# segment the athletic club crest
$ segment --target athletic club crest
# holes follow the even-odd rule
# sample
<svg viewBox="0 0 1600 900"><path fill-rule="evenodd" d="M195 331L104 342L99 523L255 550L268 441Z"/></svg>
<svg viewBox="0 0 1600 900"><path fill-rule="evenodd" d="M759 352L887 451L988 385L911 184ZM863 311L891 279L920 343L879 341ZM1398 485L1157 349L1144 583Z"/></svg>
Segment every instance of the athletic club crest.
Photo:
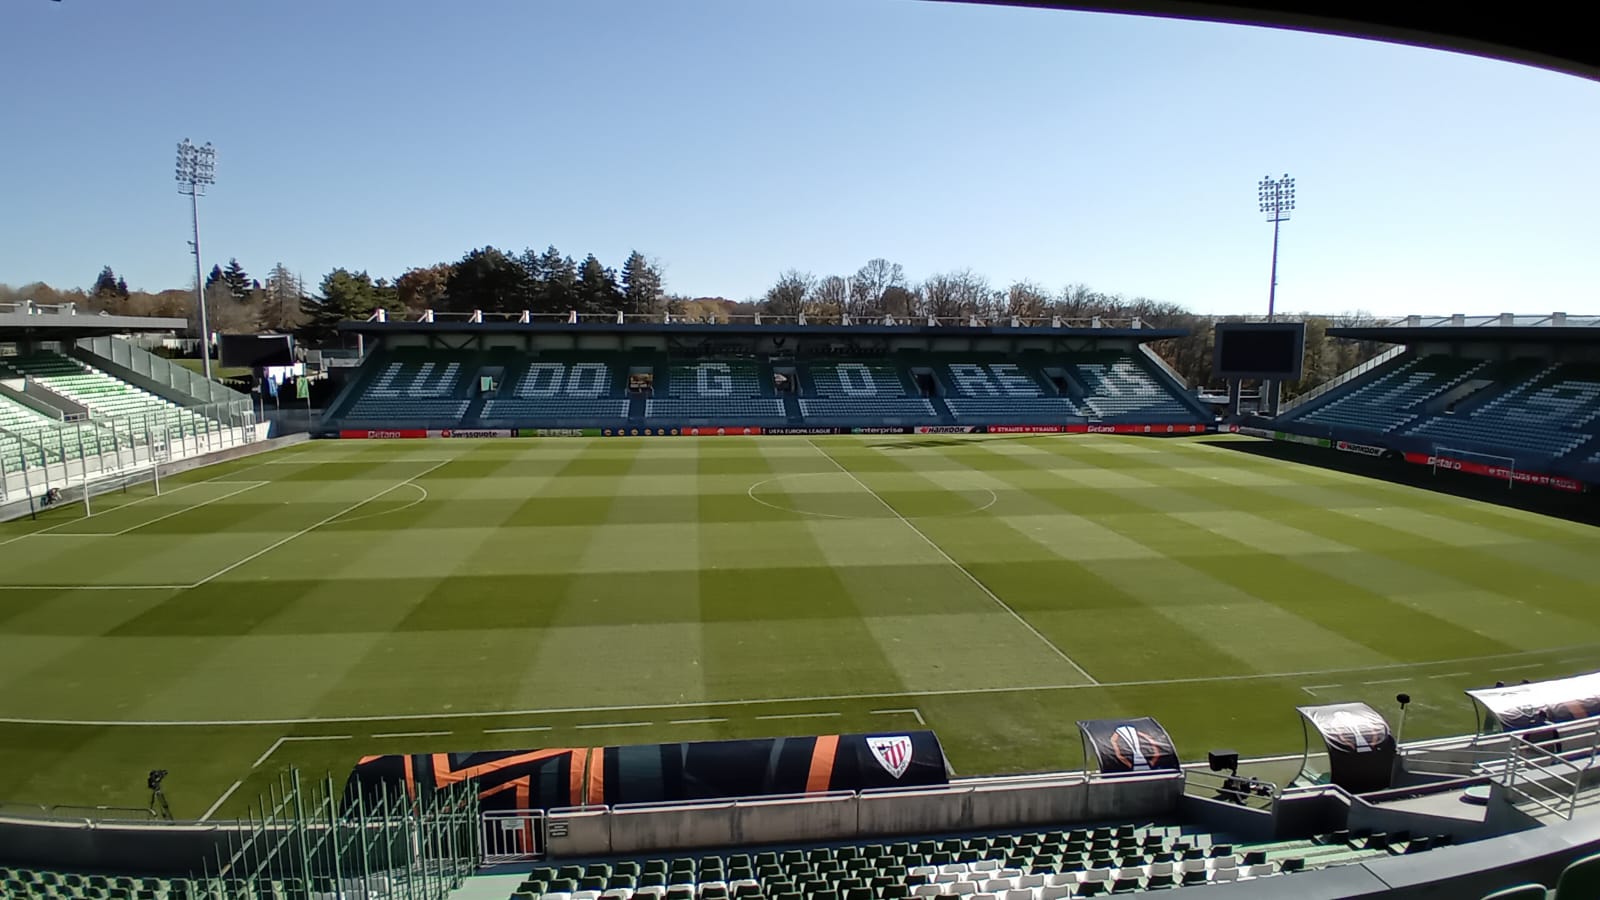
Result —
<svg viewBox="0 0 1600 900"><path fill-rule="evenodd" d="M912 759L913 751L911 737L904 735L884 737L869 737L866 742L880 765L896 779L901 778L907 770Z"/></svg>

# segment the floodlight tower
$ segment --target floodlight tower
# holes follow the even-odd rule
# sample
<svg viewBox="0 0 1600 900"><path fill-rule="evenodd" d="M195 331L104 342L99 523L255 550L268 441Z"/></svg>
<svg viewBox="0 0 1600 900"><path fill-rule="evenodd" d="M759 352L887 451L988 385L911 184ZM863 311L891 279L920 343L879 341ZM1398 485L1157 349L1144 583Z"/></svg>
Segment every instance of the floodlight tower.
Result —
<svg viewBox="0 0 1600 900"><path fill-rule="evenodd" d="M1275 313L1275 293L1277 281L1277 265L1279 242L1279 231L1281 223L1288 220L1295 206L1294 191L1294 180L1286 174L1276 181L1269 176L1263 178L1259 185L1259 195L1260 209L1274 225L1268 321L1273 321Z"/></svg>
<svg viewBox="0 0 1600 900"><path fill-rule="evenodd" d="M202 335L203 371L207 380L211 378L211 363L209 345L209 327L204 292L198 222L198 197L203 196L207 185L215 184L215 151L210 142L198 147L186 138L178 144L175 174L180 194L190 195L193 229L192 250L195 266L196 290Z"/></svg>

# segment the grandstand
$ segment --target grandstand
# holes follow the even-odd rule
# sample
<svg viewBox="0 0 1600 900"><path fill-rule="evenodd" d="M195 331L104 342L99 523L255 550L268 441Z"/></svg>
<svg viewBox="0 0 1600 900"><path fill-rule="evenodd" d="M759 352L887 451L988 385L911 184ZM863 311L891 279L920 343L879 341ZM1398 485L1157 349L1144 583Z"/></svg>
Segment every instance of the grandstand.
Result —
<svg viewBox="0 0 1600 900"><path fill-rule="evenodd" d="M0 513L13 515L53 489L83 490L88 483L147 471L153 458L181 459L258 440L251 400L112 336L143 331L169 331L187 326L183 320L112 316L79 316L70 304L54 307L0 305Z"/></svg>
<svg viewBox="0 0 1600 900"><path fill-rule="evenodd" d="M406 323L380 318L341 326L375 346L323 421L327 431L422 428L463 430L565 428L677 430L686 427L946 427L1099 425L1200 425L1211 417L1182 384L1149 358L1142 344L1177 334L1139 327L996 326L962 329L962 349L947 349L944 329L888 325L556 323L513 320L459 322L437 315Z"/></svg>
<svg viewBox="0 0 1600 900"><path fill-rule="evenodd" d="M1495 317L1469 322L1463 317L1432 320L1407 319L1386 326L1329 330L1333 336L1388 342L1405 350L1384 365L1337 383L1308 402L1286 407L1273 426L1288 432L1359 443L1398 455L1482 458L1497 462L1498 468L1595 481L1600 413L1600 330L1591 319L1558 315L1541 317Z"/></svg>

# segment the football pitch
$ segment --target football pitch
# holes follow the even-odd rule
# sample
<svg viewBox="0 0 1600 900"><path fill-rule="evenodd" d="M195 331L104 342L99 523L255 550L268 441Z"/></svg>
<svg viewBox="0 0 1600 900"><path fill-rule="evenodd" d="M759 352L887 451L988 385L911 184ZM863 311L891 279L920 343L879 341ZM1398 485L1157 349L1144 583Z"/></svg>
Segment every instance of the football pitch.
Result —
<svg viewBox="0 0 1600 900"><path fill-rule="evenodd" d="M1167 439L1090 436L578 439L313 442L196 471L97 499L93 517L76 505L0 527L0 812L145 806L147 770L170 769L166 790L178 818L239 814L284 766L342 779L362 754L554 747L932 728L960 775L1081 767L1076 719L1155 715L1190 760L1223 746L1251 755L1297 753L1303 743L1295 705L1364 699L1396 721L1394 694L1411 693L1407 738L1473 730L1462 688L1569 674L1600 664L1600 532L1586 524L1250 453L1233 437Z"/></svg>

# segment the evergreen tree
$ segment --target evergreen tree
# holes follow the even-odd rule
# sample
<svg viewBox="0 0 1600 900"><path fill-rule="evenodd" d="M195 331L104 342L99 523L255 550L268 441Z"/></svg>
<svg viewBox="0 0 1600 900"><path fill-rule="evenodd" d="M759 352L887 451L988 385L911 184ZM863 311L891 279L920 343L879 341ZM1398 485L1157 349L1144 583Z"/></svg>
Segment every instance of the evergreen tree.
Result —
<svg viewBox="0 0 1600 900"><path fill-rule="evenodd" d="M453 268L446 286L447 302L452 310L460 312L475 310L510 312L520 311L527 305L529 286L527 275L521 264L493 246L468 252Z"/></svg>
<svg viewBox="0 0 1600 900"><path fill-rule="evenodd" d="M535 313L563 315L578 306L578 271L575 263L570 256L564 256L552 245L538 257L538 268L541 278L534 286L532 309Z"/></svg>
<svg viewBox="0 0 1600 900"><path fill-rule="evenodd" d="M656 312L663 294L663 280L659 270L635 249L628 257L624 264L621 275L622 291L624 298L624 312L635 315L644 315Z"/></svg>
<svg viewBox="0 0 1600 900"><path fill-rule="evenodd" d="M354 273L339 267L325 276L320 285L321 300L309 298L301 305L305 321L301 327L302 339L309 343L320 344L332 341L337 333L336 327L339 322L349 320L366 320L378 304L379 290L365 271Z"/></svg>
<svg viewBox="0 0 1600 900"><path fill-rule="evenodd" d="M212 269L206 277L204 287L209 290L214 285L223 281L223 273L220 265L214 265Z"/></svg>
<svg viewBox="0 0 1600 900"><path fill-rule="evenodd" d="M130 293L126 281L122 277L118 277L116 283L116 289L118 294L121 299L127 299Z"/></svg>
<svg viewBox="0 0 1600 900"><path fill-rule="evenodd" d="M251 293L252 284L251 280L236 258L232 258L221 276L228 289L230 294L234 299L242 302L248 299Z"/></svg>
<svg viewBox="0 0 1600 900"><path fill-rule="evenodd" d="M613 313L622 307L622 294L617 285L614 271L601 264L591 252L579 268L578 287L579 312L592 315Z"/></svg>
<svg viewBox="0 0 1600 900"><path fill-rule="evenodd" d="M102 299L117 299L126 297L125 287L119 290L117 277L110 266L105 266L98 275L91 292L91 296Z"/></svg>
<svg viewBox="0 0 1600 900"><path fill-rule="evenodd" d="M293 331L301 322L305 298L300 279L292 273L280 262L273 267L268 276L266 284L262 292L262 301L257 312L257 325L264 330L279 331Z"/></svg>

